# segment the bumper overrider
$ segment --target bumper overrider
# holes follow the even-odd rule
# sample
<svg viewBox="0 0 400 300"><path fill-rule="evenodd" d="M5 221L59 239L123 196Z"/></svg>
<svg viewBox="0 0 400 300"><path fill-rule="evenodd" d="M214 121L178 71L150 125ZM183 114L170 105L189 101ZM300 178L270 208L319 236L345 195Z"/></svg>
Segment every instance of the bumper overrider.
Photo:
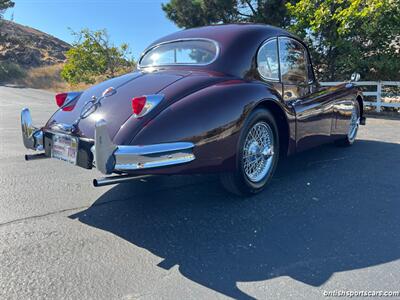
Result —
<svg viewBox="0 0 400 300"><path fill-rule="evenodd" d="M131 171L164 167L183 164L193 161L195 157L193 153L194 144L189 142L179 142L148 145L115 145L110 138L107 129L107 123L103 120L98 120L95 125L95 136L94 140L73 136L78 138L78 158L76 164L88 169L95 167L102 173L107 175L112 173L123 174ZM34 155L27 155L25 159L38 157L39 158L52 157L52 144L51 140L53 135L73 135L69 133L58 131L42 129L33 126L30 112L28 108L24 108L21 112L21 122L23 142L26 148L37 151L42 153Z"/></svg>

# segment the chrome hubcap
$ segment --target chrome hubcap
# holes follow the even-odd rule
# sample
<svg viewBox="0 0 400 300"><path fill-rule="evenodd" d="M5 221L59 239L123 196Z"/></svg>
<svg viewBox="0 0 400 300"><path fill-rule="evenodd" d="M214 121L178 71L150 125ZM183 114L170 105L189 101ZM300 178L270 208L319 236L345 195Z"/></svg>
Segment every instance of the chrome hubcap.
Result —
<svg viewBox="0 0 400 300"><path fill-rule="evenodd" d="M274 154L274 141L273 132L270 126L264 122L258 122L249 130L244 144L243 155L243 159L244 171L249 180L253 182L259 182L264 179L271 169L273 164Z"/></svg>
<svg viewBox="0 0 400 300"><path fill-rule="evenodd" d="M356 106L354 106L352 112L348 134L348 138L350 142L354 141L356 137L358 129L360 122L360 118Z"/></svg>

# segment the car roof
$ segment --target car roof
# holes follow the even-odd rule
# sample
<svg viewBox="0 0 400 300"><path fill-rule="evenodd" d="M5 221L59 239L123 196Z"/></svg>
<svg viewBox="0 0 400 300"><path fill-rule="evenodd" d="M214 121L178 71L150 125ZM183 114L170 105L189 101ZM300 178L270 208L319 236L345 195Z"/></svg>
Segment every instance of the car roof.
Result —
<svg viewBox="0 0 400 300"><path fill-rule="evenodd" d="M296 38L293 34L283 29L269 25L264 24L246 23L236 23L234 24L219 24L215 25L192 28L179 31L166 36L159 39L150 45L149 48L156 44L173 40L193 38L201 38L212 39L223 45L227 42L244 36L248 37L253 36L262 36L263 39L276 36L290 36Z"/></svg>
<svg viewBox="0 0 400 300"><path fill-rule="evenodd" d="M243 77L250 70L258 49L263 42L268 39L279 36L285 36L294 38L300 41L296 36L283 29L269 25L249 23L241 23L237 24L226 24L206 26L182 30L163 37L152 43L145 51L145 52L156 45L161 43L183 39L209 39L215 41L219 46L219 56L213 63L201 68L217 71L236 76Z"/></svg>

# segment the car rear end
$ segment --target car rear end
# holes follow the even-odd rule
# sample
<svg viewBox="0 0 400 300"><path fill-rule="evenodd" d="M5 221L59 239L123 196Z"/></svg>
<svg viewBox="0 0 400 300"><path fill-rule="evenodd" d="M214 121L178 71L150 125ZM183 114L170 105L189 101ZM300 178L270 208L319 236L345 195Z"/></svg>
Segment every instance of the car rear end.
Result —
<svg viewBox="0 0 400 300"><path fill-rule="evenodd" d="M137 72L104 82L82 93L68 93L56 95L56 102L60 107L43 127L35 127L32 122L30 111L26 108L21 111L21 122L23 141L26 148L37 151L35 155L27 155L25 159L48 158L55 158L86 169L96 168L104 174L120 174L139 173L144 174L149 170L189 163L195 159L194 149L195 145L191 140L173 140L166 136L155 143L142 145L135 145L131 142L137 134L151 122L157 122L157 115L182 97L206 86L224 80L224 77L216 76L202 72L196 73L189 71L162 71L153 73Z"/></svg>

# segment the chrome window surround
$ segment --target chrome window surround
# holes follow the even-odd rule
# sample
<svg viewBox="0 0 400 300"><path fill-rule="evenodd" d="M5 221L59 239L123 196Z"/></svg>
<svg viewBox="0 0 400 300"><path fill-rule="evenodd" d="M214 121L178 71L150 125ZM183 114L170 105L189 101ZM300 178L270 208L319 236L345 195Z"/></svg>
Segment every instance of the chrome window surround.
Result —
<svg viewBox="0 0 400 300"><path fill-rule="evenodd" d="M307 80L308 78L307 84L311 84L315 82L315 77L312 68L311 60L310 55L308 50L304 45L303 43L296 39L291 37L285 36L282 36L278 37L278 55L280 61L280 56L279 54L280 50L279 44L280 40L282 40L286 39L292 41L293 41L298 44L303 48L305 55L307 59L307 66L306 70L307 74ZM284 83L281 79L281 71L280 74L280 82L281 80L283 84ZM312 73L311 75L310 73L310 69ZM280 67L280 62L279 60L279 65Z"/></svg>
<svg viewBox="0 0 400 300"><path fill-rule="evenodd" d="M278 41L277 37L273 37L266 40L265 40L259 48L257 52L256 58L257 70L257 71L263 80L268 81L276 82L280 82L280 76L281 78L280 69L280 63L279 50ZM273 42L271 41L275 41L276 45L277 56L278 60L278 78L270 78L265 76L260 72L258 64L258 59L260 52L268 43Z"/></svg>
<svg viewBox="0 0 400 300"><path fill-rule="evenodd" d="M209 65L215 62L219 56L220 52L220 48L218 43L214 40L206 38L180 38L182 39L178 39L162 42L157 44L147 49L141 54L138 65L138 69L140 70L144 68L160 67L175 66L204 66ZM216 52L214 57L210 62L206 63L177 63L171 64L151 65L141 65L141 62L144 56L145 55L150 51L162 45L167 44L179 42L181 42L182 41L207 41L213 43L216 48Z"/></svg>

